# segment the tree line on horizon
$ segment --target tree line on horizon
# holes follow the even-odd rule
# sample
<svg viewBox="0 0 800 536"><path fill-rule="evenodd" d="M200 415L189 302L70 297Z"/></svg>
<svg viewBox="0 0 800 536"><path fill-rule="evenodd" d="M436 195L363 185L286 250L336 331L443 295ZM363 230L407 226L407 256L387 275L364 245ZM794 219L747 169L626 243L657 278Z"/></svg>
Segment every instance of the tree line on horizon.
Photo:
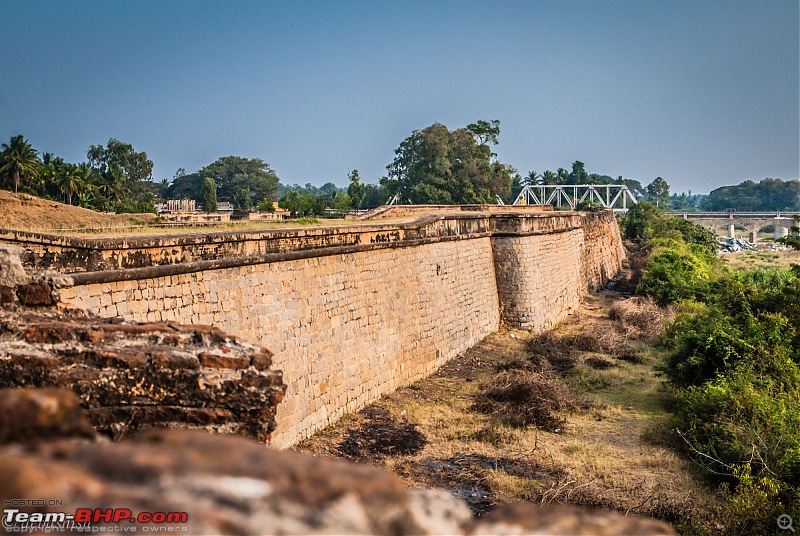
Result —
<svg viewBox="0 0 800 536"><path fill-rule="evenodd" d="M569 170L560 167L553 171L530 171L524 176L512 165L500 162L492 148L499 144L500 122L479 120L452 131L438 122L414 132L395 149L395 158L387 167L387 174L374 184L362 182L357 168L348 173L349 186L342 188L330 181L319 187L309 184L284 185L270 165L260 158L225 156L193 173L180 167L171 180L153 181L153 163L144 152L137 152L131 144L112 138L105 145L90 145L85 162L69 163L51 153L37 151L22 135L12 136L0 153L0 188L22 192L100 211L133 212L155 212L155 204L166 199L195 199L206 211L216 210L218 201L230 201L237 210L273 211L275 201L298 217L320 215L328 209L344 212L355 209L375 208L396 197L400 203L431 204L471 204L513 202L525 186L584 184L624 184L637 198L652 201L661 209L685 211L713 211L732 210L777 211L800 210L800 181L771 178L718 188L706 195L688 193L670 194L669 184L660 176L644 187L638 180L587 172L585 164L577 159Z"/></svg>

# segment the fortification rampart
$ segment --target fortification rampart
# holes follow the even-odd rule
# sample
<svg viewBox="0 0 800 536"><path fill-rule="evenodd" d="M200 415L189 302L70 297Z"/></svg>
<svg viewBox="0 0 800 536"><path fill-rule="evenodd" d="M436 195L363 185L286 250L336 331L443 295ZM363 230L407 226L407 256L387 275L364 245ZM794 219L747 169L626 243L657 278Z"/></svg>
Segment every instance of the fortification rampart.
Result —
<svg viewBox="0 0 800 536"><path fill-rule="evenodd" d="M517 327L541 329L553 324L576 307L585 289L598 286L618 271L624 254L612 212L582 214L566 212L512 213L467 213L432 216L403 224L133 239L99 239L93 240L2 232L0 238L25 247L27 264L71 274L71 282L61 290L61 302L82 307L105 318L118 316L135 321L168 321L214 325L239 337L270 348L288 386L286 398L278 409L274 445L287 446L388 392L422 378L499 327L503 321ZM87 266L74 265L86 258Z"/></svg>

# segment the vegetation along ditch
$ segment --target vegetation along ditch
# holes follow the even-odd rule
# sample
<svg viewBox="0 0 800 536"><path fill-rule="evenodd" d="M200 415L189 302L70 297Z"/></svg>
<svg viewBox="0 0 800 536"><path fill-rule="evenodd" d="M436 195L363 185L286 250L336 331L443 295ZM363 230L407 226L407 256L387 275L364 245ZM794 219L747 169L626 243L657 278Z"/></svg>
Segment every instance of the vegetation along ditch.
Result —
<svg viewBox="0 0 800 536"><path fill-rule="evenodd" d="M426 379L399 390L295 446L295 450L382 466L403 477L410 486L441 487L466 500L477 517L503 503L522 501L576 504L650 516L667 521L683 534L779 534L776 519L783 514L800 517L800 267L731 267L717 255L714 234L688 221L664 215L647 203L638 203L620 222L630 255L628 269L604 291L588 296L580 309L551 331L539 334L507 329L494 333Z"/></svg>

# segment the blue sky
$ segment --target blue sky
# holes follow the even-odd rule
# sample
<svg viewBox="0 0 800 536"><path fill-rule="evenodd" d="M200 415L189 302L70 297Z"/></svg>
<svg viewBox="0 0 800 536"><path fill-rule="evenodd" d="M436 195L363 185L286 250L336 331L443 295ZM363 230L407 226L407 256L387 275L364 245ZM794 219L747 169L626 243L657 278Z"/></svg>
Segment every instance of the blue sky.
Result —
<svg viewBox="0 0 800 536"><path fill-rule="evenodd" d="M579 158L589 171L648 181L662 175L676 191L706 192L720 185L767 177L798 179L800 42L797 0L735 1L627 1L425 2L148 2L73 2L4 0L0 5L0 55L6 76L0 88L0 140L22 132L38 150L53 152L71 161L84 160L87 147L117 137L146 152L155 162L154 178L172 177L179 166L192 172L226 154L264 158L286 183L346 183L348 171L356 167L369 183L381 177L400 142L414 130L439 122L453 129L482 118L502 121L498 158L525 172L566 167Z"/></svg>

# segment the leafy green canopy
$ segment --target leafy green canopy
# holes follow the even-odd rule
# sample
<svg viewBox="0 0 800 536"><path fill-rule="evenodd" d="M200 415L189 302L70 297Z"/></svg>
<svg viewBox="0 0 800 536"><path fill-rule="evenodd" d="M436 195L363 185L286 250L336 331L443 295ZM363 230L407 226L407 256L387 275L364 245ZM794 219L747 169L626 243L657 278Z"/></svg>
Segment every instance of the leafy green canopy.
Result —
<svg viewBox="0 0 800 536"><path fill-rule="evenodd" d="M38 153L21 135L12 137L0 153L0 185L30 194L74 204L95 210L125 212L155 212L155 194L163 195L163 190L152 181L152 163L145 152L137 152L130 144L111 138L106 145L92 145L87 152L89 162L69 163L51 153L43 153L40 158Z"/></svg>
<svg viewBox="0 0 800 536"><path fill-rule="evenodd" d="M200 194L201 203L202 203L204 212L212 212L216 211L218 207L217 198L217 188L213 178L208 177L204 179Z"/></svg>
<svg viewBox="0 0 800 536"><path fill-rule="evenodd" d="M731 209L742 211L767 211L800 210L800 181L796 180L784 181L772 178L766 178L757 183L751 180L745 181L738 185L721 187L714 190L703 200L702 206L703 210L720 211Z"/></svg>
<svg viewBox="0 0 800 536"><path fill-rule="evenodd" d="M670 238L698 246L712 254L717 251L717 243L714 233L701 226L677 216L667 216L660 212L652 203L645 201L640 201L629 209L627 213L621 218L620 223L624 237L637 243L647 248L651 248L657 240Z"/></svg>
<svg viewBox="0 0 800 536"><path fill-rule="evenodd" d="M495 194L505 199L509 196L511 188L511 177L508 166L495 160L489 144L496 144L499 133L499 120L490 122L479 121L464 128L451 131L442 124L436 123L422 130L415 131L399 145L393 162L387 167L389 178L396 181L396 189L402 201L417 204L451 204L496 203Z"/></svg>
<svg viewBox="0 0 800 536"><path fill-rule="evenodd" d="M245 189L250 190L251 205L257 205L266 200L277 200L279 178L269 165L259 158L247 158L235 156L226 156L194 173L175 177L167 191L168 198L188 198L200 200L202 187L206 178L213 178L217 187L219 199L235 201L237 193Z"/></svg>
<svg viewBox="0 0 800 536"><path fill-rule="evenodd" d="M35 177L39 171L40 165L38 153L22 135L12 136L8 144L2 143L3 150L0 154L0 174L7 179L13 184L14 191L17 192L23 179Z"/></svg>

